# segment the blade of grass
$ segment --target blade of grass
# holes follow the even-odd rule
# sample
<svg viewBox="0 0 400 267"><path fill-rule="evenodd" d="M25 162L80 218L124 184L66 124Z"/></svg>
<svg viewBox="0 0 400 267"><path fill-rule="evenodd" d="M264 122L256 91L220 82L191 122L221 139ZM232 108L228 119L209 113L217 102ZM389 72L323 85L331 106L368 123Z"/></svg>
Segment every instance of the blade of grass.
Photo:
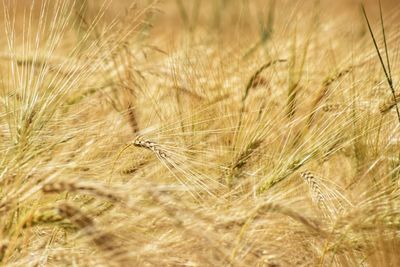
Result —
<svg viewBox="0 0 400 267"><path fill-rule="evenodd" d="M388 72L390 78L392 81L391 68L389 58L387 44L385 31L384 26L382 11L381 1L379 0L380 16L382 32L384 41L385 51L387 64Z"/></svg>
<svg viewBox="0 0 400 267"><path fill-rule="evenodd" d="M384 72L390 89L395 103L396 103L395 107L396 107L397 116L400 124L400 112L398 107L397 102L396 96L393 84L393 82L384 63L383 59L378 47L375 36L374 35L367 15L363 4L361 6L364 17L366 20L368 28L369 31L379 58L380 62ZM385 49L387 57L388 57L387 52L386 41L385 34L383 31L385 42ZM384 28L383 25L383 20L381 19L382 28ZM390 68L389 65L388 68Z"/></svg>

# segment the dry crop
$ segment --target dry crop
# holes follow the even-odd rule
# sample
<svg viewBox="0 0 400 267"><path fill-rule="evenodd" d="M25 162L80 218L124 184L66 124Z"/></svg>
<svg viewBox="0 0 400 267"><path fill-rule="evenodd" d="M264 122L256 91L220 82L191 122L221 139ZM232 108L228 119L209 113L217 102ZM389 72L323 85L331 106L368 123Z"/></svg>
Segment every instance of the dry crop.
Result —
<svg viewBox="0 0 400 267"><path fill-rule="evenodd" d="M400 266L400 115L398 105L400 97L400 3L395 0L336 1L320 0L163 0L124 1L118 0L2 0L0 15L0 200L0 266L387 266Z"/></svg>

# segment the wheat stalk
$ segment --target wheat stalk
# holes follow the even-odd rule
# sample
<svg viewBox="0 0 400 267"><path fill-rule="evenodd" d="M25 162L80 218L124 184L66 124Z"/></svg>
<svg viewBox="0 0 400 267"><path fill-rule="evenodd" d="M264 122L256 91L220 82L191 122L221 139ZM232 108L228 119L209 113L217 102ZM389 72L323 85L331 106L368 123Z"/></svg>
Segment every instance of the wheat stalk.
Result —
<svg viewBox="0 0 400 267"><path fill-rule="evenodd" d="M258 69L256 71L250 78L247 83L244 94L242 97L242 106L245 105L243 104L246 100L249 94L250 89L255 88L256 86L265 84L266 82L260 75L264 70L277 63L284 62L288 61L285 59L276 59L278 60L273 60L263 65ZM242 109L243 110L244 108L242 107Z"/></svg>
<svg viewBox="0 0 400 267"><path fill-rule="evenodd" d="M134 165L128 168L121 170L121 173L126 175L131 174L132 174L136 173L139 169L147 164L147 162L141 162L139 163Z"/></svg>
<svg viewBox="0 0 400 267"><path fill-rule="evenodd" d="M134 134L136 135L139 131L140 130L138 124L136 116L136 111L135 107L131 104L129 104L128 107L128 117L130 125L132 129L133 133Z"/></svg>
<svg viewBox="0 0 400 267"><path fill-rule="evenodd" d="M259 219L266 213L274 212L282 214L287 216L301 223L312 230L321 234L324 234L324 231L320 227L317 222L311 219L306 217L292 209L283 205L269 201L264 203L260 204L250 212L250 215L243 216L239 218L235 218L227 220L223 220L223 221L216 224L215 227L217 229L223 228L227 230L231 230L233 226L243 227L251 221Z"/></svg>
<svg viewBox="0 0 400 267"><path fill-rule="evenodd" d="M290 208L289 208L277 203L268 202L263 204L256 208L257 213L260 214L264 212L275 212L283 214L297 221L298 221L316 232L322 234L323 232L324 231L320 228L316 222L304 216Z"/></svg>
<svg viewBox="0 0 400 267"><path fill-rule="evenodd" d="M309 128L313 125L318 107L327 96L330 90L330 85L334 82L345 76L345 75L349 73L353 70L353 66L351 66L346 68L331 76L329 76L323 81L320 89L318 94L314 100L311 105L311 112L308 118L307 124Z"/></svg>
<svg viewBox="0 0 400 267"><path fill-rule="evenodd" d="M400 100L400 93L396 93L398 94L395 94L395 97L391 96L389 97L384 101L380 104L379 109L382 114L385 114L389 112L392 108L396 106L396 105Z"/></svg>
<svg viewBox="0 0 400 267"><path fill-rule="evenodd" d="M215 244L220 240L215 240L211 234L203 235L204 232L207 231L205 227L202 229L193 229L185 223L184 218L188 218L192 217L193 220L198 220L210 222L213 221L209 218L207 218L198 212L187 208L185 209L171 196L162 191L159 191L150 189L146 191L154 201L158 203L162 208L164 212L167 216L173 220L173 223L176 228L188 233L192 236L199 238L199 240L203 240L206 245L212 246L215 251L223 258L228 259L227 252L225 252L223 248ZM206 262L211 262L206 258L202 258Z"/></svg>
<svg viewBox="0 0 400 267"><path fill-rule="evenodd" d="M72 192L86 192L109 200L113 202L123 202L124 198L109 190L102 188L98 185L89 184L75 181L57 181L55 182L51 182L46 184L42 186L42 191L45 193L60 193L65 191Z"/></svg>
<svg viewBox="0 0 400 267"><path fill-rule="evenodd" d="M300 173L301 177L305 180L309 187L312 197L313 201L318 205L319 205L323 204L324 200L324 196L320 187L315 177L310 171L306 170Z"/></svg>
<svg viewBox="0 0 400 267"><path fill-rule="evenodd" d="M234 178L234 176L238 176L247 163L254 153L260 146L261 145L263 140L259 139L256 139L248 144L244 150L244 151L240 153L238 157L231 163L226 175L227 175L227 182L229 186L231 186Z"/></svg>
<svg viewBox="0 0 400 267"><path fill-rule="evenodd" d="M95 232L90 228L94 227L94 223L93 219L92 219L83 213L82 211L68 203L60 203L58 206L58 213L64 218L68 219L81 229L86 229L91 232Z"/></svg>
<svg viewBox="0 0 400 267"><path fill-rule="evenodd" d="M107 254L109 260L116 262L121 266L128 266L126 263L126 257L128 252L119 245L117 241L115 236L109 233L100 231L96 226L94 220L85 214L79 209L75 207L68 203L64 202L64 203L59 204L58 209L59 214L63 217L69 220L86 233L90 237L92 242L101 250Z"/></svg>
<svg viewBox="0 0 400 267"><path fill-rule="evenodd" d="M133 145L137 147L144 148L150 150L156 154L157 156L158 157L162 159L167 159L167 153L164 149L160 148L162 147L156 143L149 140L145 139L141 136L139 136L133 141Z"/></svg>
<svg viewBox="0 0 400 267"><path fill-rule="evenodd" d="M332 220L336 218L340 214L344 212L346 208L353 206L351 202L336 188L337 186L332 183L332 187L328 187L324 184L313 174L310 171L306 170L303 172L301 172L301 176L306 182L308 184L311 195L313 201L321 210L326 217Z"/></svg>
<svg viewBox="0 0 400 267"><path fill-rule="evenodd" d="M23 228L33 227L34 226L44 224L50 224L59 222L63 220L63 217L56 213L57 212L53 209L49 210L43 210L39 212L35 212L27 218L23 224Z"/></svg>

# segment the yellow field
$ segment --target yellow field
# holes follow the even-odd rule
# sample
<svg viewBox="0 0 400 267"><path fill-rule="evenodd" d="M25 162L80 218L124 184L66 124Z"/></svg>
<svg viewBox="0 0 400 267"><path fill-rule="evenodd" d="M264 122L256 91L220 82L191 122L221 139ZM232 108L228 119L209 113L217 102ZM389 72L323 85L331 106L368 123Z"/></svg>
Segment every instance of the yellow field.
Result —
<svg viewBox="0 0 400 267"><path fill-rule="evenodd" d="M138 1L110 0L2 0L0 15L0 266L378 266L400 266L400 115L397 103L400 98L400 2L395 1L305 0L142 0Z"/></svg>

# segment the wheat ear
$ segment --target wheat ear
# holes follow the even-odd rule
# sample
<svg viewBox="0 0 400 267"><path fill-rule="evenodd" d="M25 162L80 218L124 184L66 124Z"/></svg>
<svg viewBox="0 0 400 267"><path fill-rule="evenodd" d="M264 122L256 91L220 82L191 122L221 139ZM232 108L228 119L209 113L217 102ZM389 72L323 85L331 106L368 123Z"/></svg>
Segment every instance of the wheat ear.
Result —
<svg viewBox="0 0 400 267"><path fill-rule="evenodd" d="M321 189L315 177L310 171L306 170L300 174L303 179L305 180L309 187L312 198L314 202L318 205L324 204L324 197Z"/></svg>
<svg viewBox="0 0 400 267"><path fill-rule="evenodd" d="M150 150L156 154L158 158L165 159L167 158L167 154L165 150L160 147L160 145L156 144L156 143L149 140L145 139L141 136L138 136L133 142L133 144L134 146L144 148Z"/></svg>

